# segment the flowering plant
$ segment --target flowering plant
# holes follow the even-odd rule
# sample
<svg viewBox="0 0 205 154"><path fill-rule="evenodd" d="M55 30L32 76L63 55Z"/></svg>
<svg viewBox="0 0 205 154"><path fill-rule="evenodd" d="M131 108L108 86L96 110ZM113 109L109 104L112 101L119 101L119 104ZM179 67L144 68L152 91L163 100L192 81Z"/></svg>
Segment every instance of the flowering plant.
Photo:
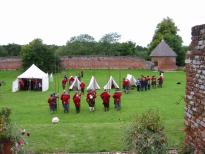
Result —
<svg viewBox="0 0 205 154"><path fill-rule="evenodd" d="M25 131L25 129L22 130L17 127L17 126L12 123L11 124L10 118L11 110L8 108L2 108L0 112L0 142L3 143L9 142L12 145L11 150L18 153L23 150L23 146L27 143L25 138L31 135ZM1 150L0 152L1 154Z"/></svg>
<svg viewBox="0 0 205 154"><path fill-rule="evenodd" d="M14 143L12 149L12 151L14 151L18 153L21 152L25 151L24 146L24 145L28 144L26 140L26 138L30 136L30 133L26 132L25 129L19 130L20 129L16 129L14 137Z"/></svg>

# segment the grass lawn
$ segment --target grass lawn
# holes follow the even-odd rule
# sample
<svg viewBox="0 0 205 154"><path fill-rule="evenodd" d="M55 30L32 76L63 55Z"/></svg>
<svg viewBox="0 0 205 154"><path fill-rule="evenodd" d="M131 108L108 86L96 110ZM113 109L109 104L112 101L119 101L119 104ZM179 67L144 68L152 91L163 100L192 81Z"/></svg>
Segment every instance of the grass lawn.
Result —
<svg viewBox="0 0 205 154"><path fill-rule="evenodd" d="M111 100L109 112L104 112L102 102L99 96L102 90L97 91L96 112L92 113L88 112L88 106L85 100L85 96L82 97L81 102L81 114L76 114L75 112L74 103L71 101L69 114L64 114L60 101L59 102L59 108L57 113L53 114L50 113L48 107L47 99L50 93L56 89L57 92L62 93L61 82L64 74L71 75L77 74L77 70L70 70L54 76L55 82L50 83L50 89L46 92L37 92L25 91L14 93L11 92L11 87L12 81L22 72L18 71L0 71L0 80L5 80L7 85L0 87L0 107L10 107L12 110L12 121L16 123L20 127L24 128L32 134L28 139L28 148L36 153L49 152L86 152L109 151L122 151L126 150L123 144L123 135L125 129L133 119L136 114L139 114L151 108L154 109L158 109L164 124L169 143L169 147L176 147L183 143L184 135L183 131L184 103L183 99L178 105L177 102L185 93L185 72L167 72L164 74L165 80L163 88L152 89L146 92L138 92L135 90L130 91L127 95L123 94L122 99L122 109L118 112L114 110L113 98ZM87 86L93 73L94 74L101 88L105 85L108 79L111 74L119 85L119 79L125 77L127 73L133 74L136 78L142 74L147 75L159 75L158 72L131 70L109 70L85 70L83 79ZM60 119L60 123L54 126L51 122L51 118L57 115ZM182 82L179 86L176 82ZM71 91L71 97L74 95ZM112 94L115 91L111 91Z"/></svg>

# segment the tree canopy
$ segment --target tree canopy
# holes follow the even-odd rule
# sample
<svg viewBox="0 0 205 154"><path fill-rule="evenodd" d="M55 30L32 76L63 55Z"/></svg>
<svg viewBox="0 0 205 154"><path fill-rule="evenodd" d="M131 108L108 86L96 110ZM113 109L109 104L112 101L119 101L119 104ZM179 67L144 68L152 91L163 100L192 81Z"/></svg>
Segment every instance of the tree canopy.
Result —
<svg viewBox="0 0 205 154"><path fill-rule="evenodd" d="M26 45L22 47L21 53L23 62L23 68L27 68L34 63L35 64L40 68L45 71L48 72L55 72L59 65L59 59L53 50L50 50L53 48L46 46L48 45L43 44L42 40L40 39L34 39L33 41Z"/></svg>
<svg viewBox="0 0 205 154"><path fill-rule="evenodd" d="M176 61L178 66L184 65L185 53L185 52L182 47L182 39L177 33L179 30L171 18L168 17L164 19L157 25L155 32L155 33L150 44L149 45L149 55L153 49L159 44L162 39L164 39L169 46L176 52L177 56L177 57Z"/></svg>

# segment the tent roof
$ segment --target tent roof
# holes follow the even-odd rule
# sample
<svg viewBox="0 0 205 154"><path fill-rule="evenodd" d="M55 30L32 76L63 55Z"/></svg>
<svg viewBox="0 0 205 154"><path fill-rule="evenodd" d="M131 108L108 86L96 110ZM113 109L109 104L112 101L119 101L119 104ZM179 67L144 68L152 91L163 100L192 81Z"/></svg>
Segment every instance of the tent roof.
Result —
<svg viewBox="0 0 205 154"><path fill-rule="evenodd" d="M168 45L163 39L152 52L151 51L150 57L176 57L177 55Z"/></svg>
<svg viewBox="0 0 205 154"><path fill-rule="evenodd" d="M127 78L130 82L130 86L131 84L132 86L136 84L136 80L134 76L130 74L127 74L126 80Z"/></svg>
<svg viewBox="0 0 205 154"><path fill-rule="evenodd" d="M118 89L119 87L115 81L111 75L107 83L104 87L104 89L112 89L112 86L114 86L114 88Z"/></svg>
<svg viewBox="0 0 205 154"><path fill-rule="evenodd" d="M93 76L92 76L89 84L87 88L87 90L95 90L100 89L100 87L97 82L95 77Z"/></svg>
<svg viewBox="0 0 205 154"><path fill-rule="evenodd" d="M82 89L80 87L81 82L79 80L77 76L76 75L72 84L69 88L69 89L73 89L74 87L78 89L76 90L78 90Z"/></svg>
<svg viewBox="0 0 205 154"><path fill-rule="evenodd" d="M32 64L26 71L17 77L18 78L36 78L41 79L46 76L48 75L41 70L34 64Z"/></svg>

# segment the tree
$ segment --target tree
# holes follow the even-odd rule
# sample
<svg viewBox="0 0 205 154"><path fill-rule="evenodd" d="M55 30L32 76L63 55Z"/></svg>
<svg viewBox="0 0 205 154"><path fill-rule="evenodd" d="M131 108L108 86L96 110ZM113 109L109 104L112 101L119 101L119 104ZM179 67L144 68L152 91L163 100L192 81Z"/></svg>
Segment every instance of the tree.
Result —
<svg viewBox="0 0 205 154"><path fill-rule="evenodd" d="M155 32L155 33L151 42L149 45L149 55L153 49L159 44L162 39L164 39L169 46L175 51L177 55L177 59L176 60L178 65L180 66L184 64L184 54L182 50L182 38L176 33L179 31L177 27L171 18L168 17L164 19L157 25Z"/></svg>
<svg viewBox="0 0 205 154"><path fill-rule="evenodd" d="M110 33L106 34L100 39L100 42L109 43L115 43L119 41L121 37L121 35L115 32Z"/></svg>
<svg viewBox="0 0 205 154"><path fill-rule="evenodd" d="M8 53L6 49L2 46L0 46L0 57L4 57L8 55Z"/></svg>
<svg viewBox="0 0 205 154"><path fill-rule="evenodd" d="M8 52L8 56L19 56L20 54L21 49L21 45L16 44L12 43L13 44L4 45L4 47L7 51Z"/></svg>
<svg viewBox="0 0 205 154"><path fill-rule="evenodd" d="M95 42L95 41L94 37L91 36L87 34L79 34L81 35L71 37L69 42L71 43L76 42Z"/></svg>
<svg viewBox="0 0 205 154"><path fill-rule="evenodd" d="M57 55L56 56L55 51L51 50L47 45L43 44L42 40L40 39L35 39L27 45L23 46L21 52L23 63L23 68L27 68L34 63L35 64L40 68L47 72L56 72L59 65L59 59Z"/></svg>

